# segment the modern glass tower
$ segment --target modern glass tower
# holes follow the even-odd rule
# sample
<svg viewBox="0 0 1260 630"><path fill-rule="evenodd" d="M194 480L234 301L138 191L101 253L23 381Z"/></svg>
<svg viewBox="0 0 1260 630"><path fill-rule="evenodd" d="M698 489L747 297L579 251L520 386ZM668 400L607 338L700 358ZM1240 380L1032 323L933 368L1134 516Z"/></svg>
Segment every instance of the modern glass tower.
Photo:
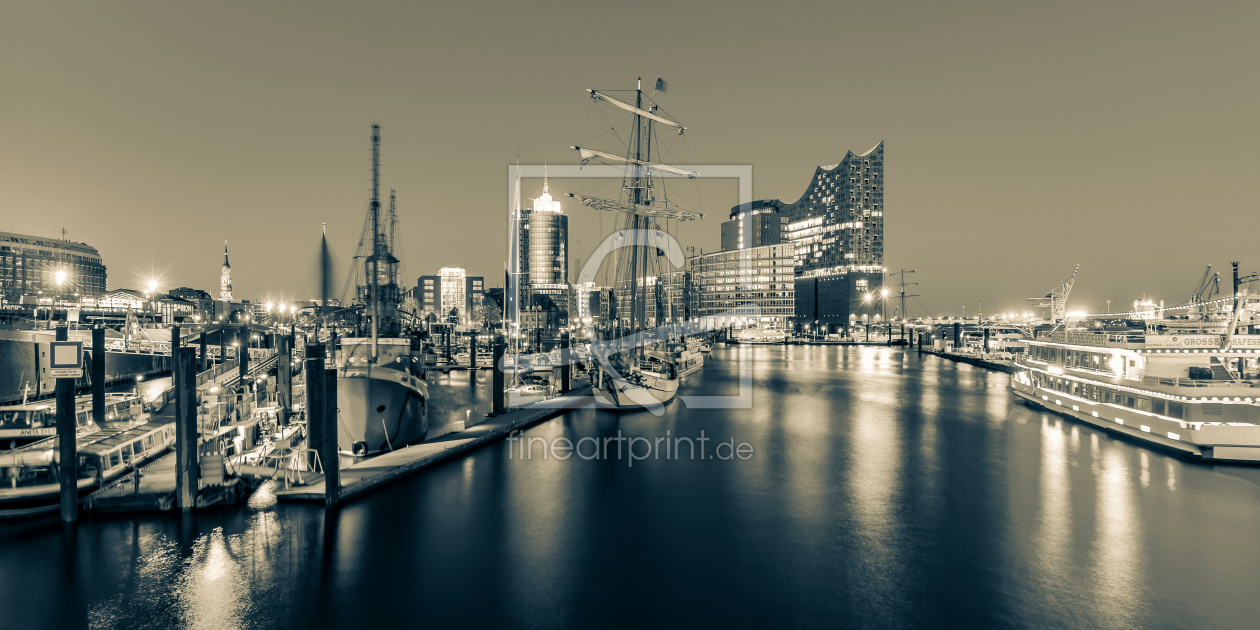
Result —
<svg viewBox="0 0 1260 630"><path fill-rule="evenodd" d="M880 317L880 300L868 298L882 288L884 267L884 146L882 142L861 155L848 152L839 164L818 167L808 188L798 201L784 206L780 211L788 217L787 238L795 247L795 317L798 329L807 324L832 331L851 324L874 321Z"/></svg>
<svg viewBox="0 0 1260 630"><path fill-rule="evenodd" d="M568 218L561 210L560 202L553 199L549 192L548 181L544 178L544 193L534 201L533 209L525 211L521 228L521 272L529 285L567 285L567 250Z"/></svg>

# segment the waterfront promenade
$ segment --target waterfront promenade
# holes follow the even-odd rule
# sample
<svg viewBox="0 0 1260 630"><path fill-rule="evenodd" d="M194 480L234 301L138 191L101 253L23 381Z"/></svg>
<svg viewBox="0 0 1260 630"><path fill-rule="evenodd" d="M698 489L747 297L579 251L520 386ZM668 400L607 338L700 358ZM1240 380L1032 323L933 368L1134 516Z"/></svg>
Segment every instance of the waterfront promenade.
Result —
<svg viewBox="0 0 1260 630"><path fill-rule="evenodd" d="M337 510L279 502L267 484L243 506L192 513L88 518L68 535L45 525L0 525L0 566L24 569L0 573L0 601L14 627L31 628L85 621L96 627L385 627L402 626L583 627L700 626L755 627L1252 627L1260 612L1254 568L1260 561L1260 468L1199 463L1154 450L1019 403L1007 389L1008 375L906 349L872 347L746 346L715 349L705 369L684 384L681 395L736 394L741 364L753 370L752 408L696 409L675 402L660 416L577 409L529 428L524 435L543 439L701 437L753 445L751 459L647 458L527 458L502 440L373 491Z"/></svg>

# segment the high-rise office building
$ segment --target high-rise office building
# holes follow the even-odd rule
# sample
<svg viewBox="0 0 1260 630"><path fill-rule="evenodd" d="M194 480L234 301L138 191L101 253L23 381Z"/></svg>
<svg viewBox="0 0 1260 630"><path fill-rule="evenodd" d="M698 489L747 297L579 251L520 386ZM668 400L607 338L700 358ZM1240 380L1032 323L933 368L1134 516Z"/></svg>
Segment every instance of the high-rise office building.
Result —
<svg viewBox="0 0 1260 630"><path fill-rule="evenodd" d="M564 215L559 201L554 200L550 194L548 182L544 177L544 193L534 201L532 210L524 210L521 223L519 262L522 297L520 304L525 305L532 303L532 295L548 295L554 303L567 305L568 285L568 217Z"/></svg>
<svg viewBox="0 0 1260 630"><path fill-rule="evenodd" d="M839 164L818 167L805 193L794 203L784 205L780 210L788 219L787 238L795 248L795 318L798 331L808 325L831 332L851 323L877 320L881 312L879 299L869 299L882 287L884 267L884 146L882 142L863 154L848 153Z"/></svg>
<svg viewBox="0 0 1260 630"><path fill-rule="evenodd" d="M758 200L733 207L730 214L730 219L721 225L721 237L722 251L752 248L782 243L788 218L780 213L783 203L775 198L770 200Z"/></svg>
<svg viewBox="0 0 1260 630"><path fill-rule="evenodd" d="M9 302L17 302L24 296L72 300L98 297L106 292L106 268L98 251L87 244L36 236L0 232L0 297Z"/></svg>
<svg viewBox="0 0 1260 630"><path fill-rule="evenodd" d="M415 294L421 313L433 312L440 321L449 321L453 309L457 312L459 323L468 323L473 314L474 306L482 303L485 291L484 278L468 276L463 268L444 267L440 269L437 275L418 277Z"/></svg>
<svg viewBox="0 0 1260 630"><path fill-rule="evenodd" d="M728 326L785 329L789 327L794 308L794 250L792 244L783 243L699 255L689 258L689 268L695 296L692 318L704 321L710 329Z"/></svg>

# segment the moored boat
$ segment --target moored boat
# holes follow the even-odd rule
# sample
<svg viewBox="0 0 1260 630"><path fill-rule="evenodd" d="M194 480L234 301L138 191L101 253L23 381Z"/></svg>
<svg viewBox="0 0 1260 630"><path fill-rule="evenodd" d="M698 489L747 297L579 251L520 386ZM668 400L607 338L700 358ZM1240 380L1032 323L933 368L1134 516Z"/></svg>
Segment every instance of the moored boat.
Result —
<svg viewBox="0 0 1260 630"><path fill-rule="evenodd" d="M1204 460L1260 463L1260 345L1260 336L1253 325L1239 326L1239 316L1231 316L1225 326L1212 325L1195 329L1180 325L1170 334L1161 334L1159 322L1150 324L1147 332L1103 333L1081 330L1044 331L1027 341L1027 352L1015 360L1016 371L1011 378L1011 389L1020 399L1103 429ZM1239 298L1234 311L1242 311L1254 306Z"/></svg>

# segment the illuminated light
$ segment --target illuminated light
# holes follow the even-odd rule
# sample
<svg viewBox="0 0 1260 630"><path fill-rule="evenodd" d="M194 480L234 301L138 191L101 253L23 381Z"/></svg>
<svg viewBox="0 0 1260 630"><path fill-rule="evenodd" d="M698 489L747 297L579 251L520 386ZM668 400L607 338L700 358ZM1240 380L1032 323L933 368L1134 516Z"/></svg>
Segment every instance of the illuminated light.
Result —
<svg viewBox="0 0 1260 630"><path fill-rule="evenodd" d="M1140 425L1140 429L1144 432L1146 432L1150 433L1151 431L1150 427L1146 425Z"/></svg>
<svg viewBox="0 0 1260 630"><path fill-rule="evenodd" d="M1055 400L1056 405L1062 406L1062 401L1058 399Z"/></svg>
<svg viewBox="0 0 1260 630"><path fill-rule="evenodd" d="M1075 405L1072 406L1073 411L1080 411L1079 406Z"/></svg>
<svg viewBox="0 0 1260 630"><path fill-rule="evenodd" d="M1119 418L1117 418L1113 421L1115 422L1118 424L1119 424L1123 425L1124 423L1123 419Z"/></svg>
<svg viewBox="0 0 1260 630"><path fill-rule="evenodd" d="M1099 415L1097 411L1093 411L1092 413L1093 417L1099 417Z"/></svg>
<svg viewBox="0 0 1260 630"><path fill-rule="evenodd" d="M1170 432L1169 431L1168 436L1169 438L1177 440L1180 440L1180 435L1176 433Z"/></svg>

